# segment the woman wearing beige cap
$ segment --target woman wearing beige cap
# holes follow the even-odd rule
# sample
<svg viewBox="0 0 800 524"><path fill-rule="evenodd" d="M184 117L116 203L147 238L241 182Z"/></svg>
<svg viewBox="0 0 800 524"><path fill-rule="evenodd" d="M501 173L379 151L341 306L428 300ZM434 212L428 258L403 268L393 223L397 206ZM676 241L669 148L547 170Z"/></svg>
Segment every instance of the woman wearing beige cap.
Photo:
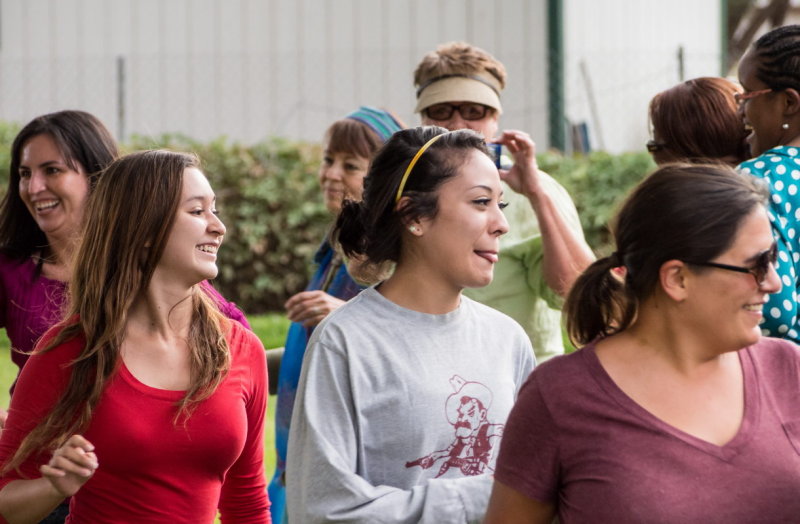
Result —
<svg viewBox="0 0 800 524"><path fill-rule="evenodd" d="M424 57L415 71L414 79L417 90L417 107L423 124L441 126L451 130L468 128L483 134L486 139L506 148L514 161L498 169L505 186L504 196L511 205L505 210L511 231L501 239L500 259L496 267L494 281L487 287L467 290L469 296L509 315L521 324L531 339L537 359L541 361L563 352L560 328L560 314L550 308L557 308L577 277L593 260L593 254L585 242L576 209L567 191L550 176L537 168L534 143L528 133L509 129L499 133L498 119L502 111L500 96L506 82L505 66L485 51L462 41L442 45Z"/></svg>

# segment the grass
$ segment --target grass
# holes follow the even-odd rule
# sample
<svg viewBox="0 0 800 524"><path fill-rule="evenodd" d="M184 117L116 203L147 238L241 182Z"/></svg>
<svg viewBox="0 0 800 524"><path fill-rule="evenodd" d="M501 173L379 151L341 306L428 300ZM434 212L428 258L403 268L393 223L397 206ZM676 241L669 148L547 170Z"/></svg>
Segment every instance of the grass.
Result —
<svg viewBox="0 0 800 524"><path fill-rule="evenodd" d="M266 348L281 347L284 342L289 323L284 314L250 315L248 319L254 331L259 337ZM7 408L9 404L9 388L16 376L17 368L12 362L10 356L10 344L4 329L0 333L0 407ZM267 419L265 426L264 444L265 456L265 470L268 480L270 479L275 467L274 435L274 413L276 397L271 395L268 402Z"/></svg>

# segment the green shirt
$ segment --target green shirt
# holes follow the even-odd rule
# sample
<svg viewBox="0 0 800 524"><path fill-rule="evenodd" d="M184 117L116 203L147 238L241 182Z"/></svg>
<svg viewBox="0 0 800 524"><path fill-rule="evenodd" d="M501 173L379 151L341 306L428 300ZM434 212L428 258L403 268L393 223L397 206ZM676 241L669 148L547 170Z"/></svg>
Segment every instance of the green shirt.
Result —
<svg viewBox="0 0 800 524"><path fill-rule="evenodd" d="M491 284L483 288L465 289L464 294L475 300L494 308L510 316L520 324L530 337L538 363L564 352L561 330L561 317L560 310L563 300L545 282L542 269L543 255L542 241L536 216L527 198L515 192L503 183L504 200L510 204L504 211L511 230L500 238L500 256L494 270L494 277ZM570 227L583 238L583 233L575 206L567 191L555 180L544 172L540 172L543 186Z"/></svg>

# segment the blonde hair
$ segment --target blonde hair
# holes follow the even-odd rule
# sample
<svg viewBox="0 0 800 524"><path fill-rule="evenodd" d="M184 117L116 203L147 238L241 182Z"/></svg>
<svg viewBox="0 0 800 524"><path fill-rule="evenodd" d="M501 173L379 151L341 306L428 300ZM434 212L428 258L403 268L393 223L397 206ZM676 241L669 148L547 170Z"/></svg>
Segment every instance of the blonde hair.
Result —
<svg viewBox="0 0 800 524"><path fill-rule="evenodd" d="M482 73L487 73L497 80L501 90L505 88L507 74L504 65L487 52L482 49L467 43L457 41L439 45L435 50L425 55L414 72L414 83L418 86L433 78L448 75L470 75Z"/></svg>

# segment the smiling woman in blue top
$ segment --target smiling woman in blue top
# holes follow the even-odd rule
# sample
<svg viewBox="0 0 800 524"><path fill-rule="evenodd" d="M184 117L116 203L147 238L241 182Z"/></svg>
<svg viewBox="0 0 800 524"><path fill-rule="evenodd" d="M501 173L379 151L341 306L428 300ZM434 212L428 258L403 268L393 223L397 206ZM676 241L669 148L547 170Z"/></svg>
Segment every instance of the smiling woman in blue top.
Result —
<svg viewBox="0 0 800 524"><path fill-rule="evenodd" d="M286 303L287 315L292 322L287 336L278 382L278 402L275 418L277 464L269 489L273 521L279 524L285 520L285 479L287 442L297 386L308 339L313 330L322 319L358 293L362 288L351 276L340 252L325 238L314 257L315 271L305 290L292 296ZM340 212L344 199L361 200L363 183L371 157L392 134L402 128L402 124L388 111L371 107L363 106L335 122L326 131L323 142L324 154L319 170L319 180L326 208L334 215Z"/></svg>

